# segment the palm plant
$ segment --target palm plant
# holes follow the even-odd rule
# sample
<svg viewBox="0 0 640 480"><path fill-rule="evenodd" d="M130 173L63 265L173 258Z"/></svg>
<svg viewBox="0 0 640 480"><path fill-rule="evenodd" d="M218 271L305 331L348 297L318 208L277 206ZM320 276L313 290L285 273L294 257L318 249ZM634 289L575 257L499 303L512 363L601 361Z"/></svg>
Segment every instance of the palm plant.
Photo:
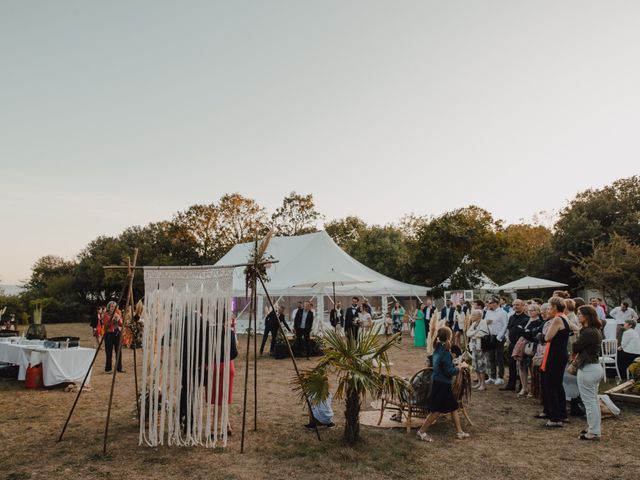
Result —
<svg viewBox="0 0 640 480"><path fill-rule="evenodd" d="M354 444L359 440L359 415L362 401L368 396L378 399L382 394L389 398L407 398L411 387L405 379L390 374L388 352L398 341L399 334L382 341L377 328L366 331L361 331L357 338L351 335L343 336L332 330L325 332L323 339L324 354L314 368L301 372L301 382L296 378L295 388L302 398L305 392L312 404L317 404L327 399L329 395L329 376L335 376L336 386L335 399L345 399L345 424L344 437L347 443Z"/></svg>

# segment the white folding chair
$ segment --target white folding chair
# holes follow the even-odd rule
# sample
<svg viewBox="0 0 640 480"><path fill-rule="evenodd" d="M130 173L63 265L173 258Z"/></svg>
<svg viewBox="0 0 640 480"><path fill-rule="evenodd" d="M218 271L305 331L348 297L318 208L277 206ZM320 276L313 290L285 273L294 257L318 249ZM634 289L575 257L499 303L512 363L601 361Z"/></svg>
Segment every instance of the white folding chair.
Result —
<svg viewBox="0 0 640 480"><path fill-rule="evenodd" d="M617 374L617 378L621 379L620 373L618 368L617 359L617 348L618 344L617 339L603 339L601 346L601 355L599 359L604 371L604 377L605 383L607 380L607 375L606 371L607 367L611 368L615 368Z"/></svg>

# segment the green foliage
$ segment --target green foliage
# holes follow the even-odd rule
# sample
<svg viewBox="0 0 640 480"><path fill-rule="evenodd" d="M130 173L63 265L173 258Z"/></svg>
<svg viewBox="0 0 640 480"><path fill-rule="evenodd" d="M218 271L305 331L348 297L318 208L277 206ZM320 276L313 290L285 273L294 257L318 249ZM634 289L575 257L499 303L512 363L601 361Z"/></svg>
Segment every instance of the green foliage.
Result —
<svg viewBox="0 0 640 480"><path fill-rule="evenodd" d="M582 192L562 211L556 224L553 245L553 253L550 257L546 267L556 279L571 284L576 279L571 268L574 257L586 257L592 254L595 245L606 244L615 233L635 244L640 244L640 176L634 176L629 178L617 180L612 184L599 190L591 189Z"/></svg>
<svg viewBox="0 0 640 480"><path fill-rule="evenodd" d="M275 230L276 235L295 236L317 231L317 221L321 219L322 215L315 209L315 205L312 194L302 195L292 191L288 196L283 199L282 206L277 209L271 217L272 225Z"/></svg>
<svg viewBox="0 0 640 480"><path fill-rule="evenodd" d="M424 223L417 229L410 265L409 278L415 283L427 285L436 285L442 282L461 266L459 273L452 283L451 288L468 288L478 281L480 272L484 271L490 277L499 269L504 250L497 233L502 227L501 221L495 221L490 213L476 206L471 206L449 212Z"/></svg>
<svg viewBox="0 0 640 480"><path fill-rule="evenodd" d="M588 256L576 257L576 264L572 269L585 287L597 287L604 296L613 299L615 304L619 304L628 296L636 306L640 301L640 245L635 245L621 235L614 234L609 243L602 243L594 247L592 254Z"/></svg>
<svg viewBox="0 0 640 480"><path fill-rule="evenodd" d="M294 388L303 399L305 393L313 405L328 399L329 391L329 377L334 378L336 386L335 398L345 400L346 404L345 416L347 421L345 427L345 440L353 445L358 439L359 410L361 402L369 396L375 399L384 394L391 398L404 398L409 394L410 384L405 380L391 374L389 365L388 352L398 341L397 335L387 340L382 340L377 329L361 331L357 338L350 335L343 336L332 330L326 332L323 341L324 354L314 368L301 372L301 382L294 378Z"/></svg>

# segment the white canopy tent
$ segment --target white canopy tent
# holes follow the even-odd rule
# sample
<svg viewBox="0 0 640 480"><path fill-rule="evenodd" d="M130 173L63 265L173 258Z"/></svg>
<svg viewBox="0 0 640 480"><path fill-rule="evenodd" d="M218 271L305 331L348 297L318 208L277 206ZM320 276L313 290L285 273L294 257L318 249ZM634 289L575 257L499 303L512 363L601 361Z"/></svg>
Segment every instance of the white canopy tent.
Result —
<svg viewBox="0 0 640 480"><path fill-rule="evenodd" d="M536 289L555 288L568 286L566 284L544 279L528 276L522 278L497 287L500 290L525 290Z"/></svg>
<svg viewBox="0 0 640 480"><path fill-rule="evenodd" d="M331 269L358 278L366 279L369 283L340 286L336 286L336 294L343 296L357 295L362 296L383 296L383 308L386 303L386 296L406 296L422 298L426 295L430 288L400 282L381 274L357 261L341 249L324 230L320 232L292 237L273 237L267 249L266 254L279 262L269 266L267 273L270 278L266 288L274 300L282 296L317 296L317 312L324 312L324 297L331 294L331 287L324 286L301 288L294 286L308 283ZM252 242L235 245L230 251L214 265L218 267L246 263L254 247ZM234 268L233 279L233 295L237 297L245 297L245 284L244 267ZM258 293L258 312L262 312L264 301L264 293L259 286ZM238 318L238 324L242 325L242 318Z"/></svg>

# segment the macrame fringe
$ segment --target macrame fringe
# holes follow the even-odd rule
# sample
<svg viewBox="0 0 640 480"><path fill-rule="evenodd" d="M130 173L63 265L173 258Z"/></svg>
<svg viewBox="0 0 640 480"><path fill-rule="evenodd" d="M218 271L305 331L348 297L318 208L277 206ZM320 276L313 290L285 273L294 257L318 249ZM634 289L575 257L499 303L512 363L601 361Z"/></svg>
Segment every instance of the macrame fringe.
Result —
<svg viewBox="0 0 640 480"><path fill-rule="evenodd" d="M230 361L231 323L232 268L213 268L199 270L145 269L145 295L142 372L139 443L154 447L160 445L219 447L227 445L227 434ZM222 405L218 405L218 383L222 381ZM219 369L221 361L225 367ZM219 408L221 417L218 423Z"/></svg>

